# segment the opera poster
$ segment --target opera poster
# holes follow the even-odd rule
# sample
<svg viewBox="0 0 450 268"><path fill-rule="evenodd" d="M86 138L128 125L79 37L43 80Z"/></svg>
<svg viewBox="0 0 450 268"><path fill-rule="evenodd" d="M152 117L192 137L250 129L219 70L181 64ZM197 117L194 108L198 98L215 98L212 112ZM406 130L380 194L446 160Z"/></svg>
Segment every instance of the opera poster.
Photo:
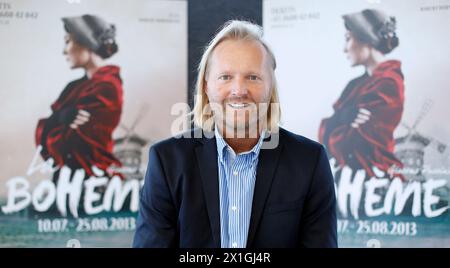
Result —
<svg viewBox="0 0 450 268"><path fill-rule="evenodd" d="M3 125L0 135L0 247L131 247L139 201L139 194L146 168L148 148L155 141L171 135L170 126L175 117L171 112L171 105L187 101L187 1L151 1L91 0L57 1L8 0L0 2L0 93L1 118Z"/></svg>
<svg viewBox="0 0 450 268"><path fill-rule="evenodd" d="M450 60L446 55L450 42L447 27L450 23L450 1L420 1L416 0L368 1L357 0L325 1L315 1L265 0L263 7L263 25L266 37L273 49L278 61L276 71L282 114L282 127L322 143L327 150L335 180L337 199L338 231L339 247L450 247L450 219L449 212L450 186L450 122L448 118L449 111Z"/></svg>

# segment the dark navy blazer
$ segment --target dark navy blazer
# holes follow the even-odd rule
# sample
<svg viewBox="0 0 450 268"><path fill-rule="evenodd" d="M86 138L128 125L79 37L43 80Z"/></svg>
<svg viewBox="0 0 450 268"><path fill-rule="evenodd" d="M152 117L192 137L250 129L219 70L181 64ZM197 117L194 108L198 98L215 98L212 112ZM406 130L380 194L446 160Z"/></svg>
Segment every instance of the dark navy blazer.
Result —
<svg viewBox="0 0 450 268"><path fill-rule="evenodd" d="M273 149L260 149L247 245L248 248L306 247L337 247L336 212L336 203L334 182L325 149L318 143L280 128L278 146ZM150 148L147 172L145 176L145 182L140 194L140 205L133 247L172 247L195 248L219 248L221 245L217 146L215 138L202 138L171 138L155 144Z"/></svg>

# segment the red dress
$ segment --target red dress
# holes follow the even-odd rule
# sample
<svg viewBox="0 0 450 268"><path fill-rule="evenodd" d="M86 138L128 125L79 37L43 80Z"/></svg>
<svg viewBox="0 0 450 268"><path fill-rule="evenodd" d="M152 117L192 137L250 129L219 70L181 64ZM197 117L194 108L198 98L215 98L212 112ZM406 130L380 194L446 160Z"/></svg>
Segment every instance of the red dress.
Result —
<svg viewBox="0 0 450 268"><path fill-rule="evenodd" d="M331 157L335 158L341 167L346 165L355 170L363 168L370 177L375 176L372 167L376 167L386 173L392 165L403 167L402 163L394 156L394 142L393 133L402 118L404 99L404 88L403 75L400 68L401 62L392 60L379 64L370 77L367 73L351 81L344 90L341 96L333 106L334 110L333 116L322 120L319 131L319 141L325 145ZM370 120L354 129L351 124L356 117L359 108L365 108L371 112Z"/></svg>
<svg viewBox="0 0 450 268"><path fill-rule="evenodd" d="M105 171L112 165L122 166L120 162L113 154L113 145L112 133L119 123L122 110L123 96L122 81L119 74L120 69L116 66L104 66L97 70L89 80L86 76L68 84L59 97L51 106L53 116L39 120L35 134L36 144L44 146L41 154L44 159L53 158L59 167L65 165L73 169L83 168L89 176L93 174L92 169L93 165ZM90 112L90 120L76 129L70 128L68 123L63 123L56 119L64 109L83 110Z"/></svg>

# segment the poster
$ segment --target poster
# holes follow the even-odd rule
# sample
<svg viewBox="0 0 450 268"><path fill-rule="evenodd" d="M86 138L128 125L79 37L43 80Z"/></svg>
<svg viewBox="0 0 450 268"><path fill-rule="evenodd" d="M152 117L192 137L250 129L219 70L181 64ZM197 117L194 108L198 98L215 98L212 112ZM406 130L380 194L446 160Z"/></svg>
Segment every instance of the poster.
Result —
<svg viewBox="0 0 450 268"><path fill-rule="evenodd" d="M446 27L450 22L450 1L394 0L390 1L374 0L317 1L265 0L263 7L263 24L265 35L277 58L277 74L282 114L282 126L291 131L323 143L327 149L335 180L337 198L338 236L339 247L450 247L450 218L449 214L450 184L450 122L447 118L449 113L448 107L450 78L447 73L450 67L450 61L446 55L450 42ZM355 40L369 46L359 45L360 56L368 60L356 58L354 43L349 45L349 40ZM361 56L369 51L371 56Z"/></svg>
<svg viewBox="0 0 450 268"><path fill-rule="evenodd" d="M146 168L148 148L154 142L170 135L170 126L175 117L171 112L171 105L187 100L187 1L136 0L132 2L95 0L48 0L44 1L22 0L0 1L0 73L0 98L2 129L0 136L0 247L131 247L139 201L139 192ZM95 55L87 53L86 48L93 50Z"/></svg>

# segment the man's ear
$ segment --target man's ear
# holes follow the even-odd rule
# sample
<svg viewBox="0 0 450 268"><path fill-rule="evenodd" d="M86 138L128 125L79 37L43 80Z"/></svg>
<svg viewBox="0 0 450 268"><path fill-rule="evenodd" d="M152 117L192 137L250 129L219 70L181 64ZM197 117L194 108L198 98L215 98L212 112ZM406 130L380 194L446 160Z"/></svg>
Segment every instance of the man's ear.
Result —
<svg viewBox="0 0 450 268"><path fill-rule="evenodd" d="M206 79L205 78L203 85L203 91L206 92L204 93L208 95L208 83Z"/></svg>

